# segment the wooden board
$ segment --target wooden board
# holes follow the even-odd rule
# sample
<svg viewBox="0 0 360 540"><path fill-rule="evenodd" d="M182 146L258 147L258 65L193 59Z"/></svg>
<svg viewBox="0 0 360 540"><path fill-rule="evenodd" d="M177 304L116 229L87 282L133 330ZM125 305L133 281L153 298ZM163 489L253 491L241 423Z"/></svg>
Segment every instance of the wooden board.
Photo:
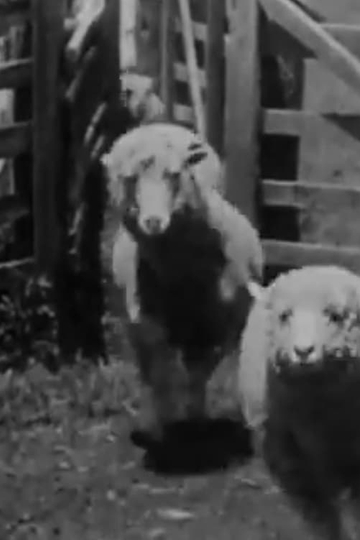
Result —
<svg viewBox="0 0 360 540"><path fill-rule="evenodd" d="M275 54L279 65L278 74L279 86L285 96L282 103L265 106L270 107L293 107L301 110L266 110L263 116L263 131L276 137L283 134L298 139L298 153L295 179L291 176L288 183L264 180L263 200L266 206L276 212L276 208L292 208L294 218L297 222L300 244L273 241L265 242L268 263L289 266L319 263L338 263L360 271L360 257L353 249L360 247L359 237L360 223L360 97L357 91L358 63L360 56L360 3L356 0L300 0L295 4L303 4L316 22L334 38L353 54L353 61L347 57L349 71L346 75L347 84L340 78L344 67L341 63L340 56L346 57L338 48L335 56L331 57L330 46L334 45L328 40L329 50L319 32L319 47L324 63L320 62L306 46L306 35L307 27L304 20L303 33L293 25L297 40L275 24L270 25L263 41L262 52L263 57ZM287 84L298 93L299 99L297 103L286 98ZM339 252L341 247L347 248L344 253Z"/></svg>
<svg viewBox="0 0 360 540"><path fill-rule="evenodd" d="M297 243L281 241L264 240L263 244L266 260L268 265L272 265L290 267L299 267L307 265L327 265L332 264L344 266L350 270L359 273L360 271L360 248L342 248L335 246L311 243Z"/></svg>
<svg viewBox="0 0 360 540"><path fill-rule="evenodd" d="M257 145L258 139L258 119L260 103L259 88L259 67L257 26L258 22L258 4L250 0L244 0L235 5L233 14L234 24L226 45L226 61L227 65L226 86L225 131L226 185L226 197L234 204L254 223L256 222L256 191L258 151Z"/></svg>
<svg viewBox="0 0 360 540"><path fill-rule="evenodd" d="M318 16L321 19L330 22L352 24L360 23L360 12L358 0L298 0L298 3L309 9L313 14Z"/></svg>
<svg viewBox="0 0 360 540"><path fill-rule="evenodd" d="M338 246L360 246L359 240L360 220L360 188L347 188L342 185L333 186L322 183L309 184L305 182L265 181L263 183L262 195L266 205L278 208L283 207L292 207L298 209L300 217L299 222L302 238L309 237L309 241L317 242L319 241Z"/></svg>
<svg viewBox="0 0 360 540"><path fill-rule="evenodd" d="M305 110L315 114L313 121L304 126L300 140L299 153L298 176L308 183L319 182L330 184L360 186L360 96L329 70L314 59L305 60L303 102ZM300 221L301 239L305 241L334 242L346 245L356 245L359 241L359 209L348 200L331 201L319 195L313 198L309 207L301 212Z"/></svg>
<svg viewBox="0 0 360 540"><path fill-rule="evenodd" d="M48 0L32 0L34 26L32 40L34 60L33 65L33 154L35 158L33 168L33 193L35 248L35 255L37 270L44 272L52 271L58 255L60 230L56 205L58 182L61 177L61 156L59 108L60 72L58 68L63 42L63 23L64 15L62 2L48 2Z"/></svg>

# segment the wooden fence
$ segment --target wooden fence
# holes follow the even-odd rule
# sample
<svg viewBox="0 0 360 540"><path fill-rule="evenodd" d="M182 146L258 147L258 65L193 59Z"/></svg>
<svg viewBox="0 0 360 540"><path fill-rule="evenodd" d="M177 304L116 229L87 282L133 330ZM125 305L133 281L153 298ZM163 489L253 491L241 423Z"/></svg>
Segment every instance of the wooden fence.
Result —
<svg viewBox="0 0 360 540"><path fill-rule="evenodd" d="M87 1L79 4L76 15L65 0L0 0L0 29L6 30L16 24L23 24L26 34L21 58L0 63L0 89L9 88L15 91L15 105L14 120L7 125L0 125L0 158L14 159L15 169L16 199L28 207L29 215L24 219L28 241L26 256L16 261L7 261L1 265L6 268L29 263L37 272L49 274L54 280L60 328L60 341L67 352L73 352L85 343L99 349L101 339L102 299L100 254L101 206L104 184L98 158L118 133L117 111L120 93L119 70L119 0ZM74 333L74 324L79 330Z"/></svg>
<svg viewBox="0 0 360 540"><path fill-rule="evenodd" d="M104 121L119 96L118 38L119 20L117 1L87 2L75 19L67 18L68 10L65 1L29 0L0 1L0 5L1 28L5 30L19 24L28 30L28 38L21 58L0 62L0 89L13 89L19 102L25 96L18 91L26 90L28 110L21 113L21 118L0 127L0 158L17 159L25 154L31 155L31 171L20 169L18 176L27 176L17 180L17 184L28 182L31 186L31 198L34 232L34 248L33 253L37 268L41 271L49 271L57 257L62 226L60 212L57 203L59 195L59 184L65 185L64 175L71 174L71 185L72 203L91 165L106 144L108 135L103 132Z"/></svg>
<svg viewBox="0 0 360 540"><path fill-rule="evenodd" d="M167 105L168 117L202 131L197 112L198 104L190 83L200 85L206 134L217 149L223 152L226 165L226 195L260 228L268 265L277 270L306 264L337 263L360 271L360 251L359 247L360 213L359 149L360 85L360 8L350 0L345 0L340 9L336 0L298 0L230 0L226 2L188 0L191 17L184 17L180 2L162 2L162 13L154 21L153 0L142 0L143 8L139 18L139 68L159 81L158 86Z"/></svg>

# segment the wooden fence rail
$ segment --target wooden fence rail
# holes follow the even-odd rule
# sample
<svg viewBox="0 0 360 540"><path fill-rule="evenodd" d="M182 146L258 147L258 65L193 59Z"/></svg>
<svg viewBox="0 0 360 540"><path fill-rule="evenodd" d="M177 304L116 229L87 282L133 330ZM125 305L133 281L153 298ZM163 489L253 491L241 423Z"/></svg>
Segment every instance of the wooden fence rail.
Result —
<svg viewBox="0 0 360 540"><path fill-rule="evenodd" d="M5 3L0 0L0 31L6 31L14 24L23 24L27 31L27 41L19 58L0 61L0 90L11 88L21 111L12 121L0 126L0 157L15 161L17 197L27 205L30 213L25 226L27 241L26 256L16 261L3 261L0 265L5 271L16 266L30 264L37 273L46 273L52 278L55 286L55 300L59 326L59 341L64 353L71 356L86 344L93 354L98 355L102 337L101 323L103 314L101 282L100 239L104 185L99 157L116 136L116 114L119 103L119 0L85 1L77 15L69 14L66 0L15 0ZM7 207L0 198L0 212Z"/></svg>
<svg viewBox="0 0 360 540"><path fill-rule="evenodd" d="M261 230L267 265L282 268L306 264L335 263L360 270L360 254L358 239L360 220L358 211L359 193L358 173L360 101L359 95L360 67L360 12L351 1L344 0L344 10L358 11L357 24L349 24L349 17L343 17L335 0L317 0L316 9L321 13L305 8L311 1L293 2L286 0L230 0L226 2L189 0L191 23L186 22L187 34L191 36L197 57L190 67L186 60L186 47L181 47L181 35L184 30L184 17L175 10L170 16L167 1L162 2L162 14L155 21L149 14L154 0L140 0L139 29L144 26L141 17L145 17L148 31L146 37L139 32L140 66L158 82L169 118L199 130L198 115L194 114L190 72L195 72L205 105L207 138L225 158L227 198L243 211ZM328 19L322 12L337 14Z"/></svg>

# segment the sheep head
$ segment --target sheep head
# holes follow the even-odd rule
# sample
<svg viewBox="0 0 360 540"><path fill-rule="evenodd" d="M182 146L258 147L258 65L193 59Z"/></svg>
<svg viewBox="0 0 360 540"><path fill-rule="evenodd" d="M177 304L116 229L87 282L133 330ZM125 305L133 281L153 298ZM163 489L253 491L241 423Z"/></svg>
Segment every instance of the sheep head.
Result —
<svg viewBox="0 0 360 540"><path fill-rule="evenodd" d="M268 347L269 359L277 370L304 370L304 368L326 368L330 362L356 359L360 360L360 278L344 269L333 267L311 267L293 271L286 275L280 276L270 289L266 305L269 314Z"/></svg>
<svg viewBox="0 0 360 540"><path fill-rule="evenodd" d="M133 130L119 139L108 154L102 158L109 181L109 191L112 202L122 210L124 222L132 233L136 228L145 235L152 235L162 233L168 228L174 213L180 212L186 208L192 208L198 211L205 211L206 206L204 202L205 196L203 183L199 180L198 165L209 156L207 148L196 135L178 126L163 124L150 124Z"/></svg>
<svg viewBox="0 0 360 540"><path fill-rule="evenodd" d="M267 415L267 385L269 369L279 376L298 376L315 374L340 373L341 370L360 365L360 278L351 272L335 266L309 266L281 275L263 291L251 310L243 333L239 363L238 386L240 403L249 425L255 427L262 425Z"/></svg>

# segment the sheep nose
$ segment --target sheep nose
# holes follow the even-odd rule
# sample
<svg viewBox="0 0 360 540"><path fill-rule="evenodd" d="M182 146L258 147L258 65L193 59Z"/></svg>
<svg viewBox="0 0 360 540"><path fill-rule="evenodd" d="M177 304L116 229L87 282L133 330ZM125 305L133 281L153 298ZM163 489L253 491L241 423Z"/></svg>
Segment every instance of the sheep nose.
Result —
<svg viewBox="0 0 360 540"><path fill-rule="evenodd" d="M315 350L315 346L312 344L308 344L310 345L295 345L294 347L294 351L298 359L301 363L303 363L307 362L309 358Z"/></svg>
<svg viewBox="0 0 360 540"><path fill-rule="evenodd" d="M155 235L160 233L161 232L163 228L161 219L155 216L151 216L151 217L146 218L143 223L143 225L144 229L147 234Z"/></svg>

